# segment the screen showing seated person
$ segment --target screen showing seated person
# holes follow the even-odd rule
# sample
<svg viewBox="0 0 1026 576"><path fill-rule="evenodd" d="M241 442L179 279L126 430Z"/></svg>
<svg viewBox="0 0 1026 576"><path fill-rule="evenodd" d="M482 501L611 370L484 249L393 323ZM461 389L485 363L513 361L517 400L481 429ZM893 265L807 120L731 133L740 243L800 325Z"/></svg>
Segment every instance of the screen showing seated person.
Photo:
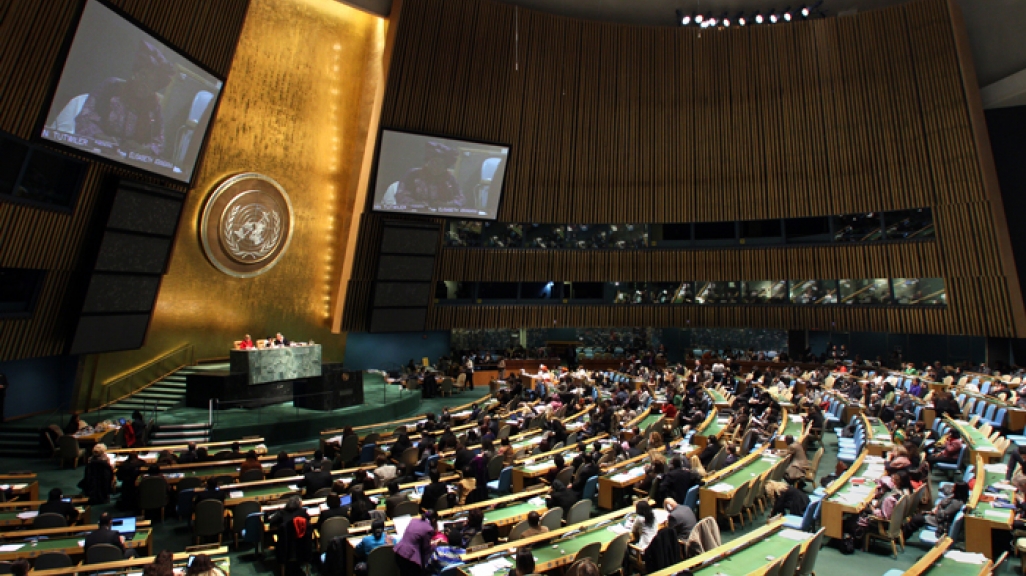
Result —
<svg viewBox="0 0 1026 576"><path fill-rule="evenodd" d="M41 134L42 138L100 157L185 183L190 182L223 82L96 0L89 0L85 6Z"/></svg>
<svg viewBox="0 0 1026 576"><path fill-rule="evenodd" d="M373 209L377 211L425 214L480 219L496 219L509 150L507 146L471 142L441 137L384 130L382 134L374 192Z"/></svg>

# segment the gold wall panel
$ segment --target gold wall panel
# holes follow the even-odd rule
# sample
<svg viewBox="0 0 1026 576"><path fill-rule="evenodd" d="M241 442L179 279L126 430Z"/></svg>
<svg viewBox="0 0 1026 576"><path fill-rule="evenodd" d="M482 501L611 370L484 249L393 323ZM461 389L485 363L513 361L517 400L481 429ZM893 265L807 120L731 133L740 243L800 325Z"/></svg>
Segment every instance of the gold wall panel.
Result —
<svg viewBox="0 0 1026 576"><path fill-rule="evenodd" d="M185 207L172 259L161 289L145 346L137 351L99 355L88 359L78 395L79 407L102 398L101 382L188 343L194 345L196 359L226 357L232 342L247 333L260 338L281 330L289 339L322 343L325 361L341 361L346 337L330 332L331 301L339 279L340 238L347 238L346 225L350 219L372 102L364 95L381 81L379 65L385 28L383 20L332 0L252 0L198 178ZM199 214L208 195L223 179L241 172L260 172L283 185L292 200L295 226L290 248L273 270L253 279L235 279L216 270L203 255L198 234Z"/></svg>
<svg viewBox="0 0 1026 576"><path fill-rule="evenodd" d="M0 266L47 270L47 274L32 317L23 319L0 319L0 361L57 355L64 352L73 325L64 307L68 294L85 288L74 283L82 243L88 234L97 201L104 191L104 182L110 176L122 176L157 183L156 179L113 165L101 164L88 157L64 151L87 162L88 169L72 213L64 213L0 201ZM72 25L79 0L2 0L0 4L0 82L3 94L0 98L0 129L26 140L32 139L36 121L46 105L52 73L59 64L60 49ZM248 0L111 0L114 4L220 75L227 75L248 5ZM172 188L184 190L183 186L171 184Z"/></svg>

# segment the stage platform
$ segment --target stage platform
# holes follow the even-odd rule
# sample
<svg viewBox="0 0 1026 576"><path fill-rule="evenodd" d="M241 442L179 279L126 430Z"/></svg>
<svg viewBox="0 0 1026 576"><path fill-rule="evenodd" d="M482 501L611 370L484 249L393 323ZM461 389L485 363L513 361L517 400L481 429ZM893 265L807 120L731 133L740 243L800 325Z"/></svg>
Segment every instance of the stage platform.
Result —
<svg viewBox="0 0 1026 576"><path fill-rule="evenodd" d="M386 383L380 374L364 372L364 404L331 411L322 411L298 408L291 402L255 408L231 408L213 411L212 441L240 438L244 436L263 436L269 445L277 445L305 441L315 445L320 431L324 429L366 425L391 421L427 411L439 412L442 405L467 403L488 393L487 387L479 387L450 398L422 401L419 391L413 392ZM176 408L157 414L156 426L164 425L206 423L210 417L208 410L195 408ZM54 413L34 416L9 423L20 428L40 428L52 424L62 425L67 422L67 414ZM131 418L131 414L121 411L100 410L82 415L83 419L90 424L106 419Z"/></svg>

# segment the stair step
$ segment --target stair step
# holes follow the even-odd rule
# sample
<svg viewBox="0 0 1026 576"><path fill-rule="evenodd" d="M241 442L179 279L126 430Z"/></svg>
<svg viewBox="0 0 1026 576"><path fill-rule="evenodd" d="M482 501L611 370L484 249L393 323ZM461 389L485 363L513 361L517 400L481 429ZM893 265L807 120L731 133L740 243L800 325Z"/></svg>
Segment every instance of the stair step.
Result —
<svg viewBox="0 0 1026 576"><path fill-rule="evenodd" d="M159 431L186 430L209 429L212 427L209 423L204 422L202 423L180 424L174 424L160 425Z"/></svg>

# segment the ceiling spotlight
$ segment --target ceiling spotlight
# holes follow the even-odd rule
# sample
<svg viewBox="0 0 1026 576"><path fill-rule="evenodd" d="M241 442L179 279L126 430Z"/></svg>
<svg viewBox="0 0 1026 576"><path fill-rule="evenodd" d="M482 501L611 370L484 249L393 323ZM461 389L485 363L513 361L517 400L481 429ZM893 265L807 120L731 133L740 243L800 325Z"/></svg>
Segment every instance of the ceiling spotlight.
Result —
<svg viewBox="0 0 1026 576"><path fill-rule="evenodd" d="M809 8L805 5L804 4L801 8L800 12L802 17L804 18L808 18L810 16L811 12Z"/></svg>
<svg viewBox="0 0 1026 576"><path fill-rule="evenodd" d="M783 15L784 20L789 22L792 20L792 16L790 7L789 7L784 10Z"/></svg>
<svg viewBox="0 0 1026 576"><path fill-rule="evenodd" d="M775 11L774 11L770 13L769 17L770 23L774 23L773 24L777 23L779 18Z"/></svg>
<svg viewBox="0 0 1026 576"><path fill-rule="evenodd" d="M746 23L746 19L742 16L741 15L738 19L738 22L739 26L745 26L747 22Z"/></svg>
<svg viewBox="0 0 1026 576"><path fill-rule="evenodd" d="M755 17L755 22L758 24L763 24L764 22L764 17L761 13L757 13Z"/></svg>
<svg viewBox="0 0 1026 576"><path fill-rule="evenodd" d="M724 18L722 21L722 25L729 28L731 24L731 20L730 22L729 18Z"/></svg>
<svg viewBox="0 0 1026 576"><path fill-rule="evenodd" d="M708 19L708 26L713 27L717 26L717 19L713 17Z"/></svg>
<svg viewBox="0 0 1026 576"><path fill-rule="evenodd" d="M695 23L701 24L702 23L704 18L701 14L695 14L693 19Z"/></svg>
<svg viewBox="0 0 1026 576"><path fill-rule="evenodd" d="M684 15L681 20L681 24L685 26L689 25L691 21L691 16L689 15Z"/></svg>

